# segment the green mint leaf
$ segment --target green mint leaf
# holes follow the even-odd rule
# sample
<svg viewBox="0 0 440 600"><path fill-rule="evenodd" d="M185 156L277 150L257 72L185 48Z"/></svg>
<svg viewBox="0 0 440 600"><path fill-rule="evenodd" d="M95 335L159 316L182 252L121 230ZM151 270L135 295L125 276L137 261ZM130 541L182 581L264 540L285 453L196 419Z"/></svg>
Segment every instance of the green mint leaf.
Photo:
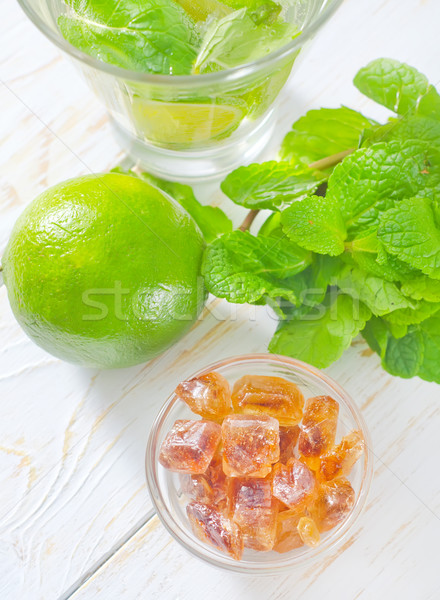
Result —
<svg viewBox="0 0 440 600"><path fill-rule="evenodd" d="M401 290L405 295L417 300L424 300L430 302L440 302L440 280L435 280L421 274L420 276L409 279L402 284Z"/></svg>
<svg viewBox="0 0 440 600"><path fill-rule="evenodd" d="M263 209L280 210L289 205L297 198L311 193L317 189L321 180L313 171L306 169L297 170L288 162L269 161L259 164L253 164L239 168L228 175L221 185L222 191L235 203L253 209Z"/></svg>
<svg viewBox="0 0 440 600"><path fill-rule="evenodd" d="M405 337L408 333L408 332L410 325L399 323L390 322L386 322L386 324L388 328L390 333L395 339L399 339Z"/></svg>
<svg viewBox="0 0 440 600"><path fill-rule="evenodd" d="M387 251L410 265L435 279L440 279L440 229L436 223L436 219L431 200L427 198L410 198L400 202L398 206L387 211L381 215L378 236L383 243Z"/></svg>
<svg viewBox="0 0 440 600"><path fill-rule="evenodd" d="M344 252L344 241L347 236L345 225L337 203L326 197L312 196L295 202L282 213L281 220L284 230L290 239L302 247L320 254L328 254L332 256L336 256Z"/></svg>
<svg viewBox="0 0 440 600"><path fill-rule="evenodd" d="M388 337L387 344L382 364L386 371L393 375L405 378L410 378L417 375L423 362L423 340L422 335L419 330L415 329L400 339L397 339L390 335Z"/></svg>
<svg viewBox="0 0 440 600"><path fill-rule="evenodd" d="M420 100L417 109L417 114L432 119L440 120L440 96L435 87L430 85L427 92Z"/></svg>
<svg viewBox="0 0 440 600"><path fill-rule="evenodd" d="M278 235L278 231L280 231L282 236L285 234L282 232L281 219L281 212L272 212L269 216L262 224L258 233L259 236L265 236L267 237L273 235L273 234Z"/></svg>
<svg viewBox="0 0 440 600"><path fill-rule="evenodd" d="M270 0L223 0L223 3L232 9L236 11L243 8L248 8L248 14L257 25L263 23L269 24L274 22L277 18L282 10L282 6Z"/></svg>
<svg viewBox="0 0 440 600"><path fill-rule="evenodd" d="M418 324L429 318L440 310L440 304L435 302L428 302L424 300L414 301L414 304L412 308L407 308L399 309L384 316L383 320L392 325L411 325Z"/></svg>
<svg viewBox="0 0 440 600"><path fill-rule="evenodd" d="M282 354L296 358L320 368L325 368L338 359L350 345L353 339L364 327L371 314L368 308L361 304L355 303L351 297L346 295L339 295L334 299L329 301L328 305L321 305L299 320L292 319L281 323L280 327L270 342L269 349L272 353Z"/></svg>
<svg viewBox="0 0 440 600"><path fill-rule="evenodd" d="M293 124L292 131L287 134L282 144L280 154L282 159L305 165L346 150L358 148L363 131L373 126L375 122L368 119L358 112L345 107L335 109L325 108L310 111Z"/></svg>
<svg viewBox="0 0 440 600"><path fill-rule="evenodd" d="M116 167L110 172L115 172L143 179L152 185L165 192L181 205L192 217L199 227L207 243L209 243L224 233L232 231L233 226L231 221L220 208L216 207L202 205L196 198L192 189L189 185L168 181L145 172L138 174L130 170L126 170L121 167Z"/></svg>
<svg viewBox="0 0 440 600"><path fill-rule="evenodd" d="M288 278L293 276L305 269L310 262L311 258L310 254L296 246L287 239L273 239L269 237L254 237L250 233L236 230L217 239L206 248L202 269L207 289L216 296L235 303L255 302L266 296L273 298L282 297L295 304L299 301L294 291L288 288Z"/></svg>
<svg viewBox="0 0 440 600"><path fill-rule="evenodd" d="M389 255L380 241L378 245L377 261L380 265L388 270L394 271L398 281L403 281L409 278L414 277L420 274L418 270L411 267L390 253Z"/></svg>
<svg viewBox="0 0 440 600"><path fill-rule="evenodd" d="M283 22L278 22L271 25L261 24L257 26L249 15L247 9L243 8L209 25L204 37L194 68L194 73L207 73L235 67L249 63L270 53L283 46L300 34L293 25Z"/></svg>
<svg viewBox="0 0 440 600"><path fill-rule="evenodd" d="M378 226L380 213L393 207L396 201L417 195L427 195L440 188L439 160L438 155L428 144L411 140L403 143L397 141L376 144L368 148L362 148L344 159L335 169L329 179L327 197L333 201L338 202L351 240L362 232Z"/></svg>
<svg viewBox="0 0 440 600"><path fill-rule="evenodd" d="M375 230L364 232L347 244L347 248L350 252L351 264L355 264L363 270L370 274L390 282L400 282L414 275L418 271L414 271L395 257L387 254L382 244L377 237L377 231ZM345 260L350 263L347 259L347 254Z"/></svg>
<svg viewBox="0 0 440 600"><path fill-rule="evenodd" d="M351 257L355 264L362 270L373 276L383 279L389 282L398 282L405 278L401 271L388 264L382 264L378 262L378 254L365 252L366 251L352 250Z"/></svg>
<svg viewBox="0 0 440 600"><path fill-rule="evenodd" d="M392 329L381 319L373 317L367 324L362 334L372 350L378 353L382 360L382 365L385 370L394 375L404 378L412 377L417 375L425 380L440 383L440 312L419 324L411 326L405 334L396 338Z"/></svg>
<svg viewBox="0 0 440 600"><path fill-rule="evenodd" d="M295 291L295 296L299 299L300 305L296 306L283 298L277 298L277 314L282 316L283 319L290 318L298 319L311 312L314 307L322 303L326 296L329 285L333 283L336 274L341 267L340 260L324 255L314 255L312 262L304 271L287 280L290 288Z"/></svg>
<svg viewBox="0 0 440 600"><path fill-rule="evenodd" d="M413 67L392 59L382 58L373 61L359 71L354 79L354 85L365 95L380 104L397 113L402 115L415 111L422 96L427 93L429 86L427 78Z"/></svg>
<svg viewBox="0 0 440 600"><path fill-rule="evenodd" d="M406 141L409 140L419 140L427 142L434 146L440 147L440 120L421 116L412 116L407 118L403 118L398 121L393 123L384 137L385 141L396 140Z"/></svg>
<svg viewBox="0 0 440 600"><path fill-rule="evenodd" d="M82 0L68 0L67 4L74 11L68 16L59 16L58 24L63 37L78 49L100 60L123 68L147 73L180 75L190 74L200 42L194 23L181 6L171 0L149 0L143 3L136 0L90 0L86 2Z"/></svg>
<svg viewBox="0 0 440 600"><path fill-rule="evenodd" d="M412 307L413 303L401 293L396 285L378 277L369 274L357 268L346 265L335 277L335 281L341 291L364 303L371 311L373 315L380 316L387 314L399 309L404 309Z"/></svg>
<svg viewBox="0 0 440 600"><path fill-rule="evenodd" d="M389 331L386 325L382 319L373 316L366 324L364 329L361 331L363 337L371 349L375 352L382 358L384 355L387 347Z"/></svg>
<svg viewBox="0 0 440 600"><path fill-rule="evenodd" d="M417 374L424 380L440 383L440 313L437 314L423 322L420 326L420 331L423 338L423 361Z"/></svg>
<svg viewBox="0 0 440 600"><path fill-rule="evenodd" d="M202 205L195 197L193 190L190 186L176 182L170 182L143 172L140 176L145 179L174 198L194 219L205 237L205 240L209 243L224 233L232 231L233 226L231 221L219 207Z"/></svg>

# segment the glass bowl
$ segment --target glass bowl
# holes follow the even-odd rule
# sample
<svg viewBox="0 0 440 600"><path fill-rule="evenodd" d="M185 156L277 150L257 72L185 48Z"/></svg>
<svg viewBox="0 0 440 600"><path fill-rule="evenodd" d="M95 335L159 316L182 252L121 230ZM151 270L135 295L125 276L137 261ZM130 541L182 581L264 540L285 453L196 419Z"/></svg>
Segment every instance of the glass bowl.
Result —
<svg viewBox="0 0 440 600"><path fill-rule="evenodd" d="M229 70L199 75L157 75L131 71L101 61L77 49L63 38L57 25L57 18L69 11L63 0L18 0L24 11L41 32L73 59L90 87L107 108L117 140L124 150L152 173L170 179L198 180L227 173L239 164L251 162L262 150L271 136L275 122L275 106L300 51L339 6L343 0L295 0L289 10L289 20L296 24L301 34L287 45L256 61Z"/></svg>
<svg viewBox="0 0 440 600"><path fill-rule="evenodd" d="M159 464L158 457L163 440L177 419L193 419L198 418L186 405L173 394L166 401L153 424L147 445L146 458L146 472L149 491L158 516L169 533L190 553L212 565L232 571L257 575L271 575L284 570L300 567L318 560L341 544L351 532L365 504L372 476L372 458L370 437L361 413L348 394L328 376L303 362L276 355L254 354L235 357L212 364L192 375L196 377L214 370L220 373L232 384L243 375L265 375L282 377L297 384L304 393L305 398L321 395L329 395L339 402L340 408L337 440L356 428L363 433L366 446L365 454L355 465L348 478L356 492L356 500L352 510L342 523L322 535L320 545L314 548L304 546L284 554L273 552L261 552L245 549L242 560L237 561L196 538L191 529L186 514L186 505L188 501L181 492L179 474L168 471Z"/></svg>

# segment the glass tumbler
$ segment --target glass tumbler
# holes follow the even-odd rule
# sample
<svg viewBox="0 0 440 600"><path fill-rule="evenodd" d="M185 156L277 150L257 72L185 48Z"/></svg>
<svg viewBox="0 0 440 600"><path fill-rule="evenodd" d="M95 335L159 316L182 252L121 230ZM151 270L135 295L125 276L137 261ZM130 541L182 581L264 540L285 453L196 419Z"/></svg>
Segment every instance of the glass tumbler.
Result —
<svg viewBox="0 0 440 600"><path fill-rule="evenodd" d="M54 43L72 57L90 87L107 108L116 137L123 150L142 166L154 174L172 180L200 180L225 174L240 164L250 163L263 149L273 132L277 102L300 51L343 0L291 0L289 18L301 32L291 43L254 62L235 68L209 74L176 76L148 74L126 70L101 61L80 51L63 38L57 25L58 16L68 13L67 5L61 0L18 0L24 11L37 27Z"/></svg>

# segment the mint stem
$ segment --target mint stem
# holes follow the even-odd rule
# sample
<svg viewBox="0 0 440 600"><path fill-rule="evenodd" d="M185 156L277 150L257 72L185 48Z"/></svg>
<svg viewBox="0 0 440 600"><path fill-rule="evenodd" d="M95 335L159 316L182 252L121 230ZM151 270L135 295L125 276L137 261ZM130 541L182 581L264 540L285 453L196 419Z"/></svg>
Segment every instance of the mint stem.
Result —
<svg viewBox="0 0 440 600"><path fill-rule="evenodd" d="M353 148L329 156L311 163L307 166L311 169L316 170L325 170L337 164L343 160L347 156L356 150Z"/></svg>
<svg viewBox="0 0 440 600"><path fill-rule="evenodd" d="M248 231L257 215L260 211L258 209L254 209L249 211L243 222L239 228L239 230L244 231Z"/></svg>
<svg viewBox="0 0 440 600"><path fill-rule="evenodd" d="M355 147L347 150L334 154L309 164L308 167L313 170L325 170L339 163L347 156L355 151ZM242 231L248 231L257 215L260 211L257 209L252 209L248 213L243 222L238 229Z"/></svg>

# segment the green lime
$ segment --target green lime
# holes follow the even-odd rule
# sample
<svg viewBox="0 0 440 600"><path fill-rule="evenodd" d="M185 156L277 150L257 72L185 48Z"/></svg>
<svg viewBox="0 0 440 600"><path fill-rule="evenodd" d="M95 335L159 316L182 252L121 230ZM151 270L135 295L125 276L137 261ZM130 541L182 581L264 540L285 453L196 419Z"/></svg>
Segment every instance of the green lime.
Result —
<svg viewBox="0 0 440 600"><path fill-rule="evenodd" d="M216 0L176 0L190 16L197 21L205 21L210 15L221 18L233 11L229 7Z"/></svg>
<svg viewBox="0 0 440 600"><path fill-rule="evenodd" d="M57 357L86 366L104 368L124 367L147 361L164 351L185 333L200 313L206 297L199 273L204 245L203 238L195 222L175 201L144 181L120 173L79 177L50 188L33 201L19 218L13 230L2 261L4 280L13 312L25 332L40 346Z"/></svg>
<svg viewBox="0 0 440 600"><path fill-rule="evenodd" d="M206 142L227 137L238 127L245 115L243 106L239 106L215 104L203 104L160 102L147 100L134 96L133 101L133 114L135 122L143 135L150 140L159 144L178 146L188 146L195 142Z"/></svg>

